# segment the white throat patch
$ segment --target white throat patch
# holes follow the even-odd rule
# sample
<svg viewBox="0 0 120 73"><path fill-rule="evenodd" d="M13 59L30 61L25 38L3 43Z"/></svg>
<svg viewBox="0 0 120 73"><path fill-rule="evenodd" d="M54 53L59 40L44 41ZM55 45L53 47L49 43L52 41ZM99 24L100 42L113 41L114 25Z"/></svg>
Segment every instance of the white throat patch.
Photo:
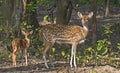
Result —
<svg viewBox="0 0 120 73"><path fill-rule="evenodd" d="M29 41L28 37L25 37L25 39L26 39L28 43L30 43L30 39Z"/></svg>
<svg viewBox="0 0 120 73"><path fill-rule="evenodd" d="M87 31L88 31L88 28L85 26L82 27Z"/></svg>

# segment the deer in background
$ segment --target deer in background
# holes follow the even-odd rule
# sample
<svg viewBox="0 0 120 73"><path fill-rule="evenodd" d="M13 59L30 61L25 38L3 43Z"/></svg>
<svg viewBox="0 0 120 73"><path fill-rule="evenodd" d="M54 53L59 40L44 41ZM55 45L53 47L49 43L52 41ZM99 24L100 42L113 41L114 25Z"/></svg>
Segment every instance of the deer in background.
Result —
<svg viewBox="0 0 120 73"><path fill-rule="evenodd" d="M56 43L67 43L72 45L71 52L70 66L73 67L73 63L75 68L76 66L77 68L76 61L76 53L77 45L84 42L89 30L88 29L88 19L92 17L93 16L93 12L92 12L87 15L81 15L83 14L79 12L76 14L80 17L78 18L81 18L82 27L77 25L68 25L56 24L52 24L41 26L41 28L39 32L39 33L42 38L44 43L45 43L45 47L43 53L43 57L45 64L46 68L50 68L49 67L46 60L46 55L48 50L51 49L55 42Z"/></svg>
<svg viewBox="0 0 120 73"><path fill-rule="evenodd" d="M26 32L22 30L21 31L24 36L24 38L23 39L19 38L16 38L12 40L12 46L13 52L12 52L13 66L17 67L16 66L16 58L17 54L23 51L24 51L25 56L26 66L28 65L27 60L27 52L30 45L30 39L27 37L33 33L33 31L27 32ZM22 54L23 56L23 53Z"/></svg>

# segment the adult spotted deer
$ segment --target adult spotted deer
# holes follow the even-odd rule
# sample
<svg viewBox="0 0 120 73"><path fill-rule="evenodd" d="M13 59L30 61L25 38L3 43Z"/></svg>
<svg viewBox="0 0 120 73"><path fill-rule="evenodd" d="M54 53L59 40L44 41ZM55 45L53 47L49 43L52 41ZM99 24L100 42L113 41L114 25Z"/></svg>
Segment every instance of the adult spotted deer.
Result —
<svg viewBox="0 0 120 73"><path fill-rule="evenodd" d="M71 53L71 55L70 66L73 67L73 63L75 68L76 66L77 68L76 61L76 53L77 45L83 42L84 42L86 35L87 37L88 31L88 26L87 28L88 23L88 19L92 17L93 16L93 12L92 12L87 15L81 15L83 14L79 12L77 13L80 18L81 18L82 26L83 27L76 25L67 25L57 24L53 24L41 26L40 33L39 33L43 40L45 44L45 48L43 52L43 57L45 64L46 68L49 68L47 64L46 58L46 54L49 49L53 47L52 46L55 44L53 43L65 43L72 44ZM74 63L73 62L74 60Z"/></svg>
<svg viewBox="0 0 120 73"><path fill-rule="evenodd" d="M13 54L12 52L13 65L14 66L16 67L16 58L17 54L23 51L24 51L25 55L26 67L28 65L27 60L27 52L30 45L30 41L28 37L30 35L34 32L33 31L27 32L26 32L22 30L23 31L21 31L24 36L24 38L23 39L19 38L16 38L12 40L12 44ZM23 53L22 54L23 56Z"/></svg>

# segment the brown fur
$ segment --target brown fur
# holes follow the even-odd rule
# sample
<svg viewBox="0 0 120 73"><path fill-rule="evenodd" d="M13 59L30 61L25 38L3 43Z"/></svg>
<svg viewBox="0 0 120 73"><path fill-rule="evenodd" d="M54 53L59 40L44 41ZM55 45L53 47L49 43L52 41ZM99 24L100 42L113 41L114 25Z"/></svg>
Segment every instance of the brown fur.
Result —
<svg viewBox="0 0 120 73"><path fill-rule="evenodd" d="M74 52L71 52L71 56L72 55L70 64L72 68L72 60L74 56L74 65L76 68L76 62L75 57L77 46L78 44L84 41L88 33L88 30L85 24L89 23L88 22L88 18L91 18L93 16L93 12L89 13L89 15L83 15L79 12L78 11L78 15L81 19L81 20L83 27L76 25L69 25L55 24L51 24L42 26L40 30L40 33L39 33L43 40L45 44L45 50L43 52L43 56L45 63L46 67L48 68L46 61L46 60L45 56L48 50L53 46L55 42L58 43L67 43L72 44L72 51Z"/></svg>
<svg viewBox="0 0 120 73"><path fill-rule="evenodd" d="M12 40L12 47L13 51L12 55L13 53L12 57L13 61L13 66L16 66L16 55L20 53L20 49L21 51L24 47L26 61L26 66L27 64L27 51L30 45L30 42L28 38L27 37L31 34L32 34L33 31L29 32L26 32L22 31L22 32L25 37L26 38L20 39L22 38L16 38Z"/></svg>

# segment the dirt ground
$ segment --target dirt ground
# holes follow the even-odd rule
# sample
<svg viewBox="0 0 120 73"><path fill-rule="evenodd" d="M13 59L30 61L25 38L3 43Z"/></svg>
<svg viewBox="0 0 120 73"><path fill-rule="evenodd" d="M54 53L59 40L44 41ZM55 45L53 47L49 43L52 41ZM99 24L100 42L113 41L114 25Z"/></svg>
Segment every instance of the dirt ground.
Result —
<svg viewBox="0 0 120 73"><path fill-rule="evenodd" d="M56 61L52 63L48 63L50 67L49 69L45 68L43 61L38 59L39 60L35 59L37 60L33 59L29 59L28 63L30 64L27 66L24 65L25 62L23 62L22 61L23 65L21 65L21 61L18 60L17 63L17 67L13 67L12 65L12 61L11 60L7 61L4 61L0 62L0 73L120 73L120 67L118 68L112 67L114 66L107 65L103 65L95 66L91 65L82 67L80 64L76 64L79 66L76 68L70 68L69 63L68 63L61 61Z"/></svg>

